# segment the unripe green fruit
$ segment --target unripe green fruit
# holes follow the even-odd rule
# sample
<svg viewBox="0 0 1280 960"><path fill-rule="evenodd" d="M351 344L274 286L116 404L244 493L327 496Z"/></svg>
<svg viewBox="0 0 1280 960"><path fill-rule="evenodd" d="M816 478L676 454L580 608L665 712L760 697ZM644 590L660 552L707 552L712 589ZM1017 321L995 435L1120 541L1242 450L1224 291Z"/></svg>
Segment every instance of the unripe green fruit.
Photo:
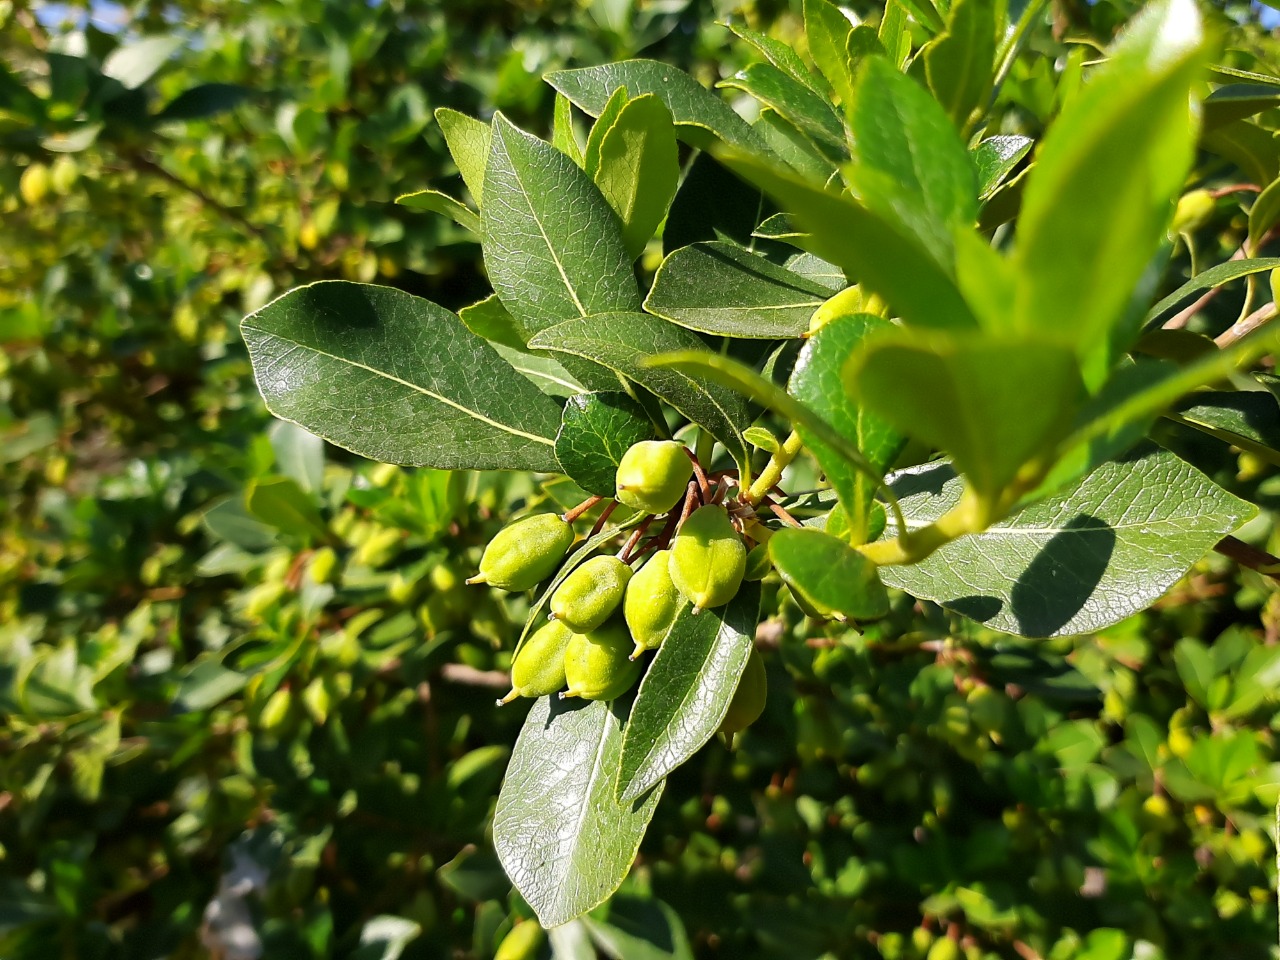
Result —
<svg viewBox="0 0 1280 960"><path fill-rule="evenodd" d="M505 590L516 592L530 589L551 575L559 566L574 538L572 527L556 514L539 514L523 518L503 528L485 548L479 566L479 573L465 582L469 584L486 583Z"/></svg>
<svg viewBox="0 0 1280 960"><path fill-rule="evenodd" d="M863 312L864 300L862 292L859 287L855 285L838 292L817 308L811 318L807 336L811 336L833 320L841 316Z"/></svg>
<svg viewBox="0 0 1280 960"><path fill-rule="evenodd" d="M692 465L683 446L675 441L642 441L631 446L623 455L616 472L616 499L624 505L650 514L664 514L671 510L681 501L692 474Z"/></svg>
<svg viewBox="0 0 1280 960"><path fill-rule="evenodd" d="M927 955L927 960L960 960L961 952L958 943L949 937L941 937L932 944Z"/></svg>
<svg viewBox="0 0 1280 960"><path fill-rule="evenodd" d="M670 576L670 550L656 551L633 577L627 587L624 603L624 618L635 642L632 658L637 657L646 650L657 648L669 633L684 601Z"/></svg>
<svg viewBox="0 0 1280 960"><path fill-rule="evenodd" d="M577 633L586 633L602 625L620 604L632 575L631 568L614 555L592 557L572 571L555 590L550 601L551 616Z"/></svg>
<svg viewBox="0 0 1280 960"><path fill-rule="evenodd" d="M336 568L337 556L333 548L329 547L321 547L312 555L308 569L308 573L312 581L317 584L329 582Z"/></svg>
<svg viewBox="0 0 1280 960"><path fill-rule="evenodd" d="M533 960L546 935L538 922L526 921L516 925L503 939L494 956L494 960Z"/></svg>
<svg viewBox="0 0 1280 960"><path fill-rule="evenodd" d="M725 717L719 729L721 734L733 734L746 728L756 721L762 713L765 705L767 689L767 681L762 655L753 646L747 663Z"/></svg>
<svg viewBox="0 0 1280 960"><path fill-rule="evenodd" d="M532 634L520 649L511 666L512 691L498 703L506 703L518 697L529 697L533 698L550 695L562 689L566 683L565 656L567 646L574 635L573 631L560 622L554 621L544 625Z"/></svg>
<svg viewBox="0 0 1280 960"><path fill-rule="evenodd" d="M1213 217L1216 207L1216 201L1210 190L1198 189L1189 192L1178 199L1172 223L1172 232L1176 234L1192 232L1208 223Z"/></svg>
<svg viewBox="0 0 1280 960"><path fill-rule="evenodd" d="M731 522L725 509L717 505L706 505L693 512L681 527L671 546L670 575L677 588L694 606L694 613L728 603L738 592L745 573L747 552L743 541Z"/></svg>
<svg viewBox="0 0 1280 960"><path fill-rule="evenodd" d="M640 662L629 659L633 644L624 624L615 621L585 634L573 634L566 647L564 664L567 688L561 697L579 697L592 700L613 700L628 690L638 678L641 669Z"/></svg>

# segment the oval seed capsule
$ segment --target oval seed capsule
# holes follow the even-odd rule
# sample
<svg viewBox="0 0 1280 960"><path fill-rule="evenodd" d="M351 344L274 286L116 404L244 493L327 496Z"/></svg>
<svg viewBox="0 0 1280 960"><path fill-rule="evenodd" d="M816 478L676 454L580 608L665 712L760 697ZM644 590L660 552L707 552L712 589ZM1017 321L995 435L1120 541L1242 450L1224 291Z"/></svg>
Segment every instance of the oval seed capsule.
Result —
<svg viewBox="0 0 1280 960"><path fill-rule="evenodd" d="M614 621L586 634L573 634L565 651L565 671L567 687L561 697L580 697L593 700L613 700L631 687L640 675L641 664L628 658L632 648L631 638L624 624Z"/></svg>
<svg viewBox="0 0 1280 960"><path fill-rule="evenodd" d="M717 505L706 505L693 512L681 527L672 544L669 565L671 577L677 588L694 606L694 613L726 604L737 594L745 574L747 553L744 542L731 522L725 509Z"/></svg>
<svg viewBox="0 0 1280 960"><path fill-rule="evenodd" d="M670 576L670 550L659 550L651 557L632 578L627 587L624 603L624 619L636 644L631 655L633 659L648 649L657 649L670 631L684 600Z"/></svg>
<svg viewBox="0 0 1280 960"><path fill-rule="evenodd" d="M633 445L623 455L616 471L616 498L620 503L646 513L663 514L671 510L681 501L692 473L692 464L683 446L675 441L643 441Z"/></svg>
<svg viewBox="0 0 1280 960"><path fill-rule="evenodd" d="M528 590L551 575L560 564L574 538L573 528L556 514L538 514L515 521L498 532L486 547L480 561L478 574L465 582L470 584L485 583L513 592Z"/></svg>
<svg viewBox="0 0 1280 960"><path fill-rule="evenodd" d="M632 576L631 568L614 555L592 557L572 571L560 584L550 598L551 617L563 623L574 632L585 633L595 629L605 622L622 601L628 582Z"/></svg>
<svg viewBox="0 0 1280 960"><path fill-rule="evenodd" d="M516 655L511 668L512 691L498 702L499 706L518 697L536 698L550 695L562 689L566 685L565 652L574 632L561 623L553 621L541 627L531 635Z"/></svg>

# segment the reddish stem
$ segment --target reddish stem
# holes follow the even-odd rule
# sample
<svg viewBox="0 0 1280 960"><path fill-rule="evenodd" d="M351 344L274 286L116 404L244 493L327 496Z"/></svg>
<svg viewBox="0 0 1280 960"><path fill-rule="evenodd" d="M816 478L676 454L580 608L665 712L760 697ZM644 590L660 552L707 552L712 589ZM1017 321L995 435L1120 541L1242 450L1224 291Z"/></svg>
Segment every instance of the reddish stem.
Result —
<svg viewBox="0 0 1280 960"><path fill-rule="evenodd" d="M797 520L779 504L770 497L765 497L763 501L775 515L784 521L797 528L802 528L802 524Z"/></svg>
<svg viewBox="0 0 1280 960"><path fill-rule="evenodd" d="M589 537L593 537L601 531L610 516L618 506L617 501L611 501L608 506L604 509L590 532Z"/></svg>
<svg viewBox="0 0 1280 960"><path fill-rule="evenodd" d="M630 552L639 541L654 518L651 514L633 532L617 555L619 559L626 563L630 562Z"/></svg>
<svg viewBox="0 0 1280 960"><path fill-rule="evenodd" d="M571 509L562 515L562 519L567 523L571 524L605 498L599 496L592 496Z"/></svg>
<svg viewBox="0 0 1280 960"><path fill-rule="evenodd" d="M682 448L692 463L694 473L697 478L699 487L702 493L703 503L707 502L710 495L710 487L708 478L702 466L693 452L686 447Z"/></svg>

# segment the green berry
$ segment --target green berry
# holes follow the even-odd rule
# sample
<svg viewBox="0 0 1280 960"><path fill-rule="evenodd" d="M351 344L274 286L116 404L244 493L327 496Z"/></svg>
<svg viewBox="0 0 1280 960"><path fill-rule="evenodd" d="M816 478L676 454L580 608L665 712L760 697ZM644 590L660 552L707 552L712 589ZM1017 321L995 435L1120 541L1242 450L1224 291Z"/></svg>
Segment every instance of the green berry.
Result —
<svg viewBox="0 0 1280 960"><path fill-rule="evenodd" d="M544 625L532 634L518 652L511 666L512 691L498 703L509 702L517 697L535 697L548 696L562 689L566 684L565 661L566 649L573 635L572 631L562 623L554 621Z"/></svg>
<svg viewBox="0 0 1280 960"><path fill-rule="evenodd" d="M567 688L561 697L579 697L592 700L613 700L628 690L640 675L640 662L628 659L634 645L625 625L616 621L611 622L586 634L574 634L569 641L565 653L565 672Z"/></svg>
<svg viewBox="0 0 1280 960"><path fill-rule="evenodd" d="M1189 192L1178 199L1172 223L1172 232L1176 234L1193 232L1206 224L1212 219L1216 209L1216 200L1210 190L1198 189Z"/></svg>
<svg viewBox="0 0 1280 960"><path fill-rule="evenodd" d="M744 729L756 721L764 710L767 688L766 674L761 654L753 647L749 658L725 717L719 729L719 733L731 735Z"/></svg>
<svg viewBox="0 0 1280 960"><path fill-rule="evenodd" d="M624 505L651 514L664 514L671 510L682 500L692 473L692 465L683 446L675 441L643 441L633 445L623 455L616 471L616 499Z"/></svg>
<svg viewBox="0 0 1280 960"><path fill-rule="evenodd" d="M684 601L670 576L670 550L656 551L633 577L627 587L624 603L624 618L635 642L632 658L637 657L646 650L657 648L669 633Z"/></svg>
<svg viewBox="0 0 1280 960"><path fill-rule="evenodd" d="M574 538L572 527L556 514L539 514L523 518L503 528L488 544L481 558L478 574L465 582L470 584L486 583L505 590L516 592L530 589L551 575L558 568Z"/></svg>
<svg viewBox="0 0 1280 960"><path fill-rule="evenodd" d="M726 604L737 594L745 573L747 552L743 541L731 522L725 509L717 505L706 505L693 512L682 525L671 546L670 575L677 588L694 606L694 613Z"/></svg>
<svg viewBox="0 0 1280 960"><path fill-rule="evenodd" d="M614 555L592 557L572 571L557 587L550 600L551 616L577 633L586 633L602 625L620 604L632 574L631 568Z"/></svg>
<svg viewBox="0 0 1280 960"><path fill-rule="evenodd" d="M957 942L949 937L942 937L934 941L927 954L927 960L961 960L961 951Z"/></svg>

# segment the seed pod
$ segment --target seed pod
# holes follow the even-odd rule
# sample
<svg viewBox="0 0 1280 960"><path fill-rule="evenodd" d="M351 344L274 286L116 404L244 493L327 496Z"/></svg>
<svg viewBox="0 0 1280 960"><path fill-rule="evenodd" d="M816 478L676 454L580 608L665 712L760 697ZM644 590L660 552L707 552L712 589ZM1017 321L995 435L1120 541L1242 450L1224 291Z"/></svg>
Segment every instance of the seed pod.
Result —
<svg viewBox="0 0 1280 960"><path fill-rule="evenodd" d="M646 513L663 514L673 509L683 496L692 473L692 465L683 446L675 441L643 441L633 445L623 455L616 471L616 498L620 503Z"/></svg>
<svg viewBox="0 0 1280 960"><path fill-rule="evenodd" d="M722 506L706 505L693 512L681 527L673 542L669 564L671 577L679 591L694 604L694 613L728 603L737 593L744 577L746 565L746 547Z"/></svg>
<svg viewBox="0 0 1280 960"><path fill-rule="evenodd" d="M579 697L592 700L613 700L631 687L640 674L640 663L629 659L632 648L631 638L624 624L613 621L587 634L573 634L566 647L564 664L567 687L561 697Z"/></svg>
<svg viewBox="0 0 1280 960"><path fill-rule="evenodd" d="M1206 224L1212 219L1216 209L1216 200L1210 190L1199 189L1188 192L1179 199L1176 206L1171 228L1173 234L1183 234L1193 232Z"/></svg>
<svg viewBox="0 0 1280 960"><path fill-rule="evenodd" d="M330 581L335 571L337 562L337 555L332 547L323 547L313 552L308 569L308 573L312 581L317 584L322 584Z"/></svg>
<svg viewBox="0 0 1280 960"><path fill-rule="evenodd" d="M628 582L632 576L631 568L614 555L604 555L591 558L572 571L560 584L550 599L551 618L561 621L575 633L585 633L595 629L606 621L622 601Z"/></svg>
<svg viewBox="0 0 1280 960"><path fill-rule="evenodd" d="M864 296L859 287L855 285L838 292L818 307L812 315L806 336L813 336L823 327L838 317L863 312L864 306Z"/></svg>
<svg viewBox="0 0 1280 960"><path fill-rule="evenodd" d="M633 577L627 587L624 603L624 619L636 644L631 657L636 658L646 650L657 648L669 633L684 600L670 576L670 550L656 551Z"/></svg>
<svg viewBox="0 0 1280 960"><path fill-rule="evenodd" d="M502 941L494 955L494 960L534 960L545 938L545 933L538 923L531 921L524 921L514 926Z"/></svg>
<svg viewBox="0 0 1280 960"><path fill-rule="evenodd" d="M528 697L533 698L550 695L562 689L566 684L565 651L574 633L562 623L554 621L544 625L532 634L519 651L512 664L511 675L513 688L507 696L498 701L499 705L509 702L518 697Z"/></svg>
<svg viewBox="0 0 1280 960"><path fill-rule="evenodd" d="M556 514L539 514L523 518L504 527L487 545L480 561L478 574L465 582L470 584L487 583L504 590L516 592L530 589L553 573L562 561L574 537L572 527Z"/></svg>
<svg viewBox="0 0 1280 960"><path fill-rule="evenodd" d="M753 647L749 658L725 717L718 732L729 735L739 732L754 723L762 713L765 705L767 686L766 674L761 654Z"/></svg>

